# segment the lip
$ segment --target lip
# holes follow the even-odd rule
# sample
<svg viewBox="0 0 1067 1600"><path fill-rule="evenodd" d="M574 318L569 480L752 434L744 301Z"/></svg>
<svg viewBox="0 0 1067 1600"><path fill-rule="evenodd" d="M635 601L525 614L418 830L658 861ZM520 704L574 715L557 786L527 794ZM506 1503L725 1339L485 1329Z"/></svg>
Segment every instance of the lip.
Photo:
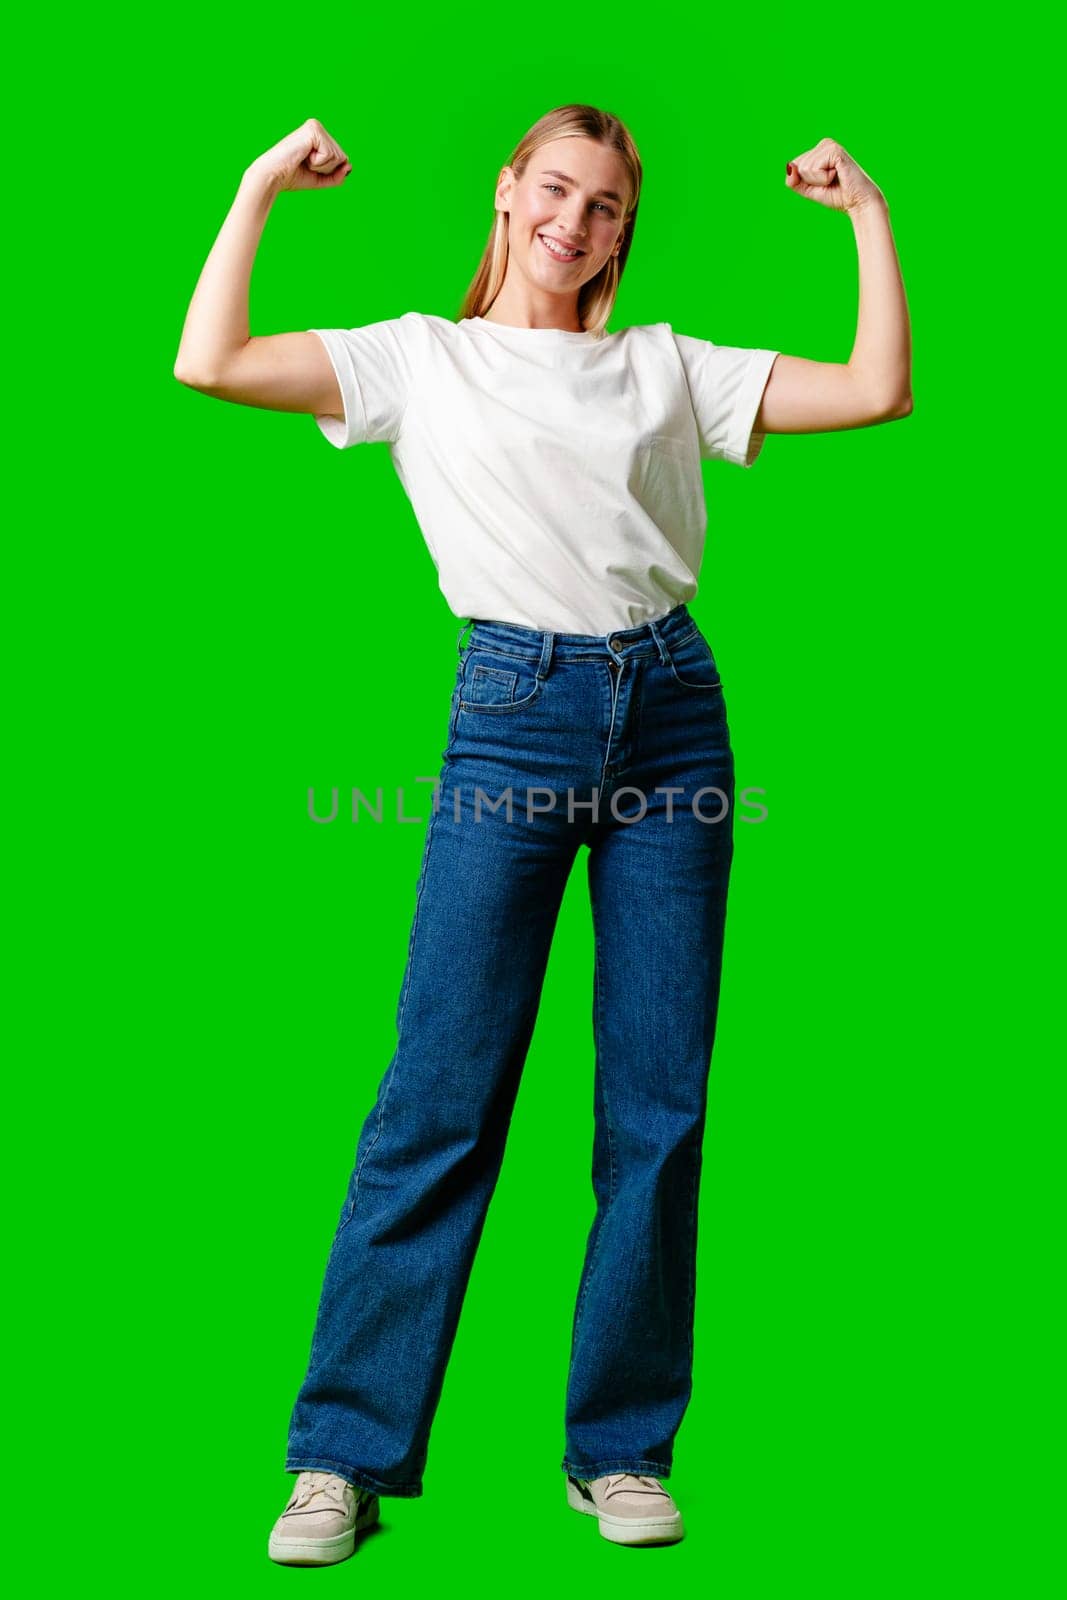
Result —
<svg viewBox="0 0 1067 1600"><path fill-rule="evenodd" d="M578 247L571 246L565 241L554 236L538 232L538 238L542 240L548 239L565 249L570 250L575 250L577 253L575 259L583 256L586 252Z"/></svg>

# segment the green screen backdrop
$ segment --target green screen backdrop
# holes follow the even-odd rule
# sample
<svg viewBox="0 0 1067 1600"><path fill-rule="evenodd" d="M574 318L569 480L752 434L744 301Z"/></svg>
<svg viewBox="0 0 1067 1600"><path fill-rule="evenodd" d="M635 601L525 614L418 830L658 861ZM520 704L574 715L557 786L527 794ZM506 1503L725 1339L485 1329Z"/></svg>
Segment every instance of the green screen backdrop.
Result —
<svg viewBox="0 0 1067 1600"><path fill-rule="evenodd" d="M1058 147L1036 123L1052 41L1029 16L995 39L919 7L818 19L782 7L722 16L702 7L458 14L194 7L21 23L9 174L12 494L8 629L12 778L9 1216L14 1305L8 1373L9 1567L26 1567L16 1591L263 1595L301 1583L400 1594L649 1592L780 1600L1050 1593L1048 1479L1033 1472L1055 1393L1050 1292L1058 1277L1049 1029L1040 1008L1055 975L1057 791L1045 778L1058 634L1047 399L1059 381L1047 342ZM710 532L694 614L717 652L742 786L764 789L765 822L739 821L700 1207L695 1383L670 1482L689 1527L681 1545L637 1554L614 1547L566 1507L560 1461L569 1334L592 1200L592 933L582 852L571 875L507 1150L436 1419L422 1499L383 1499L383 1526L332 1574L306 1580L268 1562L266 1537L289 1492L284 1440L359 1129L390 1056L429 799L447 728L458 629L384 444L335 452L309 417L227 405L180 386L172 371L188 299L246 164L309 116L320 118L355 163L340 190L278 197L251 280L252 332L358 325L416 309L455 318L489 230L497 169L540 114L572 99L600 104L628 122L646 167L637 235L609 329L666 319L678 332L832 361L848 360L857 318L857 264L851 222L788 191L784 163L831 135L887 195L913 323L915 412L906 420L853 432L770 437L753 469L704 463ZM381 785L420 822L345 820L345 796ZM315 826L307 799L337 786L341 820Z"/></svg>

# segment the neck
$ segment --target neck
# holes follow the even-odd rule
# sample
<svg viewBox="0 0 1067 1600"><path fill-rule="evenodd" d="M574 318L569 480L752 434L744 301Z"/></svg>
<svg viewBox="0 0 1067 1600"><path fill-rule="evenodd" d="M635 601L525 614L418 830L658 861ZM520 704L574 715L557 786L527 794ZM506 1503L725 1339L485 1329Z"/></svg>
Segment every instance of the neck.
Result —
<svg viewBox="0 0 1067 1600"><path fill-rule="evenodd" d="M506 279L488 311L483 314L483 320L528 329L555 329L568 332L585 332L578 314L578 295L564 297L531 290L529 286L517 286Z"/></svg>

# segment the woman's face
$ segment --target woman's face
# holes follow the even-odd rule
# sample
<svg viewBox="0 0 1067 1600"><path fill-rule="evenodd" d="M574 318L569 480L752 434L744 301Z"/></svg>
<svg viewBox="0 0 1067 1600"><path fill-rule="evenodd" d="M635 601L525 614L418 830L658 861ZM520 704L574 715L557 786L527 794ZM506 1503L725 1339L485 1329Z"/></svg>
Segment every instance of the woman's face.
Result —
<svg viewBox="0 0 1067 1600"><path fill-rule="evenodd" d="M511 167L504 168L497 190L496 205L509 213L509 269L518 268L536 287L572 295L597 274L612 254L616 254L623 234L628 186L627 170L619 154L591 138L578 136L561 138L540 147L529 160L524 175L519 179ZM546 239L568 248L565 254L556 253Z"/></svg>

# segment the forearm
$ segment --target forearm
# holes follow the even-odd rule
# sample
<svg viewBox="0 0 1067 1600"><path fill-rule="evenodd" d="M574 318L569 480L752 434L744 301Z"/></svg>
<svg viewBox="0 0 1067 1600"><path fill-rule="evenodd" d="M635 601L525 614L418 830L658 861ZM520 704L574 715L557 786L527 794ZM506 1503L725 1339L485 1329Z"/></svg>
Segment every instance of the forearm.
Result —
<svg viewBox="0 0 1067 1600"><path fill-rule="evenodd" d="M878 406L894 411L911 403L911 334L905 292L890 224L888 207L884 200L861 203L850 212L858 253L860 286L857 331L848 365Z"/></svg>
<svg viewBox="0 0 1067 1600"><path fill-rule="evenodd" d="M249 342L249 288L252 268L259 242L277 190L275 180L251 167L243 175L238 191L203 267L186 315L173 373L181 380L211 383L225 368L227 361Z"/></svg>

